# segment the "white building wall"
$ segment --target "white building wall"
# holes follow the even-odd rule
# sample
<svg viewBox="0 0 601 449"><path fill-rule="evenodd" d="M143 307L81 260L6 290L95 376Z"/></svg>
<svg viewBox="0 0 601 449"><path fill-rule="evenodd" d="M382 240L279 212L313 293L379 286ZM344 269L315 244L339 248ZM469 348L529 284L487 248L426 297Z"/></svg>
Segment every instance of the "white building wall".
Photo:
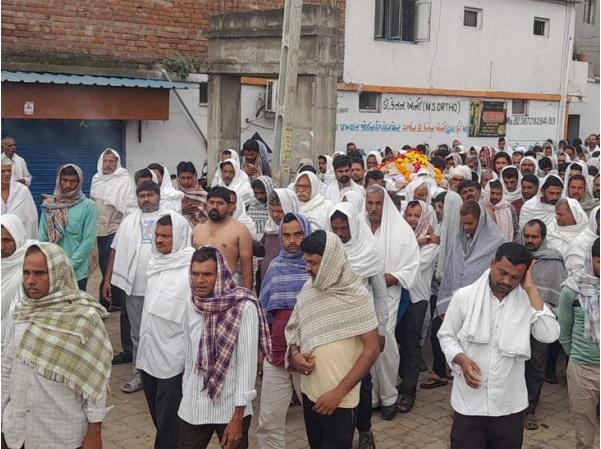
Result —
<svg viewBox="0 0 601 449"><path fill-rule="evenodd" d="M375 10L375 0L347 0L345 15L345 36L344 81L376 85L479 90L493 90L538 93L559 93L567 6L561 2L552 2L529 0L470 0L466 2L443 0L432 0L430 19L431 28L429 41L416 43L382 41L374 39ZM482 26L479 30L463 26L464 7L482 8ZM550 19L549 36L543 37L532 34L534 17Z"/></svg>
<svg viewBox="0 0 601 449"><path fill-rule="evenodd" d="M600 130L600 111L599 107L600 103L600 86L599 81L594 81L592 80L587 83L584 96L582 102L574 102L569 104L569 115L580 115L580 122L579 137L583 140L589 135L593 133L598 134Z"/></svg>
<svg viewBox="0 0 601 449"><path fill-rule="evenodd" d="M169 120L164 121L156 120L143 120L141 128L141 140L138 136L138 121L128 121L126 127L126 167L132 173L139 169L144 167L153 162L158 162L166 165L171 174L175 174L177 164L181 161L192 161L197 169L200 176L203 163L206 158L206 146L196 128L173 91L170 91L170 105ZM206 137L207 133L207 106L199 104L199 89L197 84L191 84L191 88L177 90Z"/></svg>

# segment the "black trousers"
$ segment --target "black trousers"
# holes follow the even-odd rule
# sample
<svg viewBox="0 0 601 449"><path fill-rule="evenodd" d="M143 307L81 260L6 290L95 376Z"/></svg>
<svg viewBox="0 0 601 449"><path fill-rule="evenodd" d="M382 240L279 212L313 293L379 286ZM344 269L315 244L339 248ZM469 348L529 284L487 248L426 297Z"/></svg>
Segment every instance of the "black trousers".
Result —
<svg viewBox="0 0 601 449"><path fill-rule="evenodd" d="M133 354L133 344L131 338L131 331L129 319L126 306L126 297L124 294L123 302L123 306L120 312L120 335L121 347L123 352Z"/></svg>
<svg viewBox="0 0 601 449"><path fill-rule="evenodd" d="M558 340L548 345L548 350L546 366L546 376L550 377L556 374L556 365L561 352L561 346Z"/></svg>
<svg viewBox="0 0 601 449"><path fill-rule="evenodd" d="M372 405L372 385L371 376L369 372L366 375L362 380L360 386L360 397L357 409L357 414L356 427L359 432L366 432L371 430L371 420L373 412Z"/></svg>
<svg viewBox="0 0 601 449"><path fill-rule="evenodd" d="M421 355L421 349L420 345L422 328L428 307L428 301L421 301L419 302L410 304L396 330L396 336L400 346L401 357L399 369L399 376L403 379L400 392L403 400L414 403L416 396L417 383L420 371Z"/></svg>
<svg viewBox="0 0 601 449"><path fill-rule="evenodd" d="M179 442L178 449L205 449L209 444L214 433L216 432L220 442L227 424L216 424L194 425L188 423L180 419ZM251 419L251 415L244 417L242 425L242 439L239 445L235 449L248 449L248 435Z"/></svg>
<svg viewBox="0 0 601 449"><path fill-rule="evenodd" d="M542 343L530 336L531 357L525 364L525 377L528 394L528 400L529 404L525 413L534 414L539 401L544 380L544 375L547 356L548 344Z"/></svg>
<svg viewBox="0 0 601 449"><path fill-rule="evenodd" d="M448 376L448 371L445 357L440 345L437 334L443 322L443 318L439 316L435 317L434 316L436 308L437 298L436 296L431 296L430 301L430 315L432 320L431 335L431 344L433 356L433 360L432 371L439 377L444 379Z"/></svg>
<svg viewBox="0 0 601 449"><path fill-rule="evenodd" d="M332 415L328 416L320 415L313 411L312 407L316 404L310 400L304 393L302 400L304 417L308 441L310 449L351 449L355 425L356 409L341 408L337 408Z"/></svg>
<svg viewBox="0 0 601 449"><path fill-rule="evenodd" d="M154 449L174 449L178 447L179 424L180 420L177 413L182 397L182 380L183 372L169 379L158 379L143 371L140 371L145 396L154 425L157 430L155 440Z"/></svg>
<svg viewBox="0 0 601 449"><path fill-rule="evenodd" d="M496 417L482 416L467 416L455 412L451 432L451 449L521 449L523 440L523 411L514 414Z"/></svg>
<svg viewBox="0 0 601 449"><path fill-rule="evenodd" d="M99 297L103 305L108 308L108 304L104 299L102 293L102 287L108 264L108 260L110 253L112 244L115 234L111 234L107 236L97 237L97 241L99 261L99 266L102 276L100 287ZM111 303L115 306L124 307L125 293L117 287L111 285L111 294L112 298Z"/></svg>
<svg viewBox="0 0 601 449"><path fill-rule="evenodd" d="M86 291L87 285L87 277L77 281L78 286L79 290L84 291Z"/></svg>

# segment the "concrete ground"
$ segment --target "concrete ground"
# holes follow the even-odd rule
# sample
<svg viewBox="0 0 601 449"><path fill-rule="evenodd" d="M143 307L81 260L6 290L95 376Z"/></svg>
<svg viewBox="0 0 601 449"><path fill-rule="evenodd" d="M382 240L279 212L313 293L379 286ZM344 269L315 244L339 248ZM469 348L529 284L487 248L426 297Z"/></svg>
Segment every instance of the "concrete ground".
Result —
<svg viewBox="0 0 601 449"><path fill-rule="evenodd" d="M373 427L377 449L445 449L449 447L449 435L451 423L452 410L449 404L451 385L430 390L418 390L416 405L410 413L397 416L393 421L384 421L380 419L379 412L374 412ZM103 430L104 449L152 449L155 431L148 411L143 392L127 394L120 390L121 385L127 381L132 368L130 364L113 366L108 402L113 408L104 423ZM537 413L541 427L535 431L525 431L524 449L575 449L575 439L571 423L565 378L560 367L560 385L552 385L545 383ZM291 449L308 448L305 432L301 407L296 406L289 409L287 420L287 447ZM106 322L116 352L120 352L119 333L119 312L112 312ZM254 434L257 423L256 415L260 405L257 397L254 408L255 412L252 422L250 436L250 448L258 448ZM98 279L90 278L89 292L93 294L97 292ZM209 448L216 449L220 447L215 435ZM420 381L427 379L429 372L423 372ZM428 364L432 357L426 353ZM595 448L600 444L598 436ZM558 364L563 365L562 358Z"/></svg>

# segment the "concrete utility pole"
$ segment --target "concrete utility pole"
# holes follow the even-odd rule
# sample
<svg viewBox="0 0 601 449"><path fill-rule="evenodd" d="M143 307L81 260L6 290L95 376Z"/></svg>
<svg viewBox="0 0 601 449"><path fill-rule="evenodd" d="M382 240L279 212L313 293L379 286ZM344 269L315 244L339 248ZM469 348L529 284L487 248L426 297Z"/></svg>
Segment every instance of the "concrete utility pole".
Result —
<svg viewBox="0 0 601 449"><path fill-rule="evenodd" d="M292 149L294 126L294 112L296 104L296 98L298 67L298 60L301 32L301 25L303 0L285 0L280 62L276 112L273 163L274 178L278 181L280 186L288 185L290 156Z"/></svg>
<svg viewBox="0 0 601 449"><path fill-rule="evenodd" d="M562 67L560 86L560 101L558 107L558 120L556 136L556 143L560 140L567 137L567 133L564 133L568 118L566 114L566 108L568 100L568 92L570 68L572 64L573 45L575 30L575 20L574 16L575 6L574 2L566 2L565 9L566 18L565 22L564 46L563 50Z"/></svg>

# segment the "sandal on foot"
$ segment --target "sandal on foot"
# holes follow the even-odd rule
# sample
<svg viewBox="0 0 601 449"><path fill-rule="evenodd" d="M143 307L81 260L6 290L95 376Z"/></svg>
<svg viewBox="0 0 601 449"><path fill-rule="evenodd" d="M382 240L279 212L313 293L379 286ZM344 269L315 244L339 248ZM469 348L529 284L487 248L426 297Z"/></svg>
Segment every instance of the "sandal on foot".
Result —
<svg viewBox="0 0 601 449"><path fill-rule="evenodd" d="M524 424L524 428L527 430L536 430L540 427L539 426L538 420L534 414L527 414L525 415Z"/></svg>
<svg viewBox="0 0 601 449"><path fill-rule="evenodd" d="M414 405L414 402L405 400L401 400L398 406L398 410L402 413L407 413L411 411Z"/></svg>
<svg viewBox="0 0 601 449"><path fill-rule="evenodd" d="M448 385L448 380L439 378L440 377L430 377L430 378L420 384L421 389L430 389L434 388Z"/></svg>

